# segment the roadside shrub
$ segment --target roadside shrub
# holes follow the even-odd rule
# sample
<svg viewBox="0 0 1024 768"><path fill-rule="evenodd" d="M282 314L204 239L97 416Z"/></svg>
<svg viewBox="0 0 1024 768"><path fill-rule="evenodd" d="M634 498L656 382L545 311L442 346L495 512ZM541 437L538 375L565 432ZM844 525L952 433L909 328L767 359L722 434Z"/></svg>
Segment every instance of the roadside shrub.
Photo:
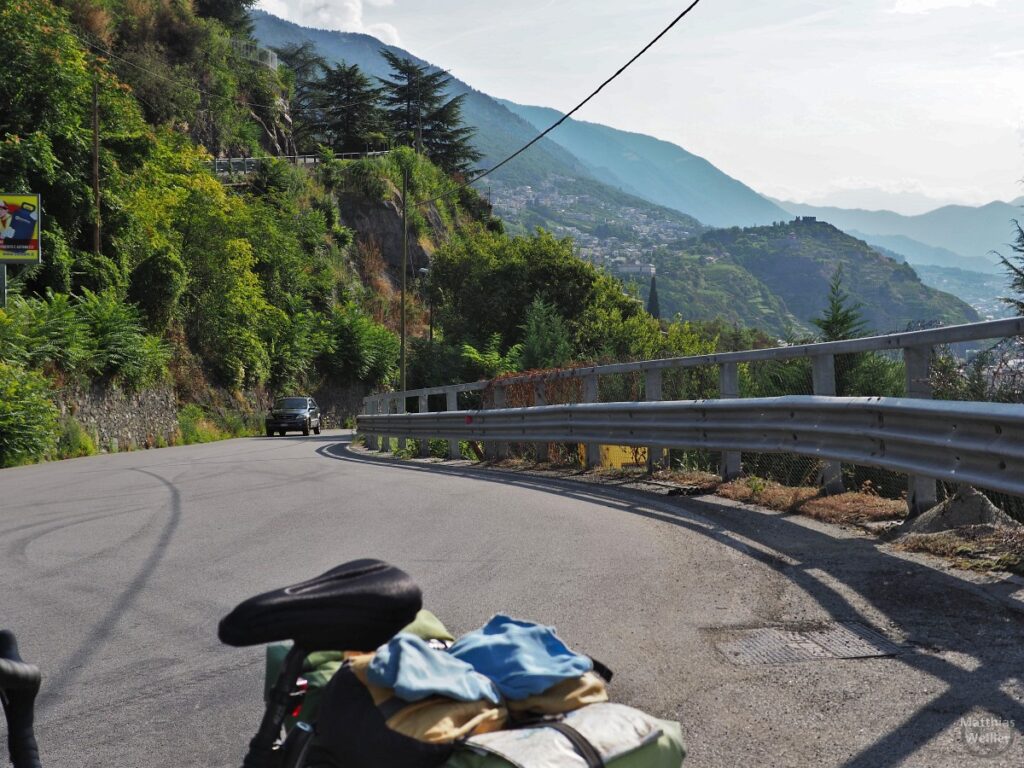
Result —
<svg viewBox="0 0 1024 768"><path fill-rule="evenodd" d="M68 417L61 420L57 437L56 452L57 457L61 459L74 458L95 455L97 451L94 441L88 433L74 417Z"/></svg>
<svg viewBox="0 0 1024 768"><path fill-rule="evenodd" d="M52 391L46 379L37 372L26 370L22 365L0 362L0 467L35 462L52 453L55 443L58 412L52 400Z"/></svg>
<svg viewBox="0 0 1024 768"><path fill-rule="evenodd" d="M321 360L322 368L337 383L362 382L371 388L388 382L396 372L399 355L399 341L396 335L364 314L358 306L351 302L333 309L324 331L326 351Z"/></svg>
<svg viewBox="0 0 1024 768"><path fill-rule="evenodd" d="M178 417L182 443L187 445L191 444L212 442L228 437L207 416L200 406L194 404L190 404L183 407L179 413Z"/></svg>
<svg viewBox="0 0 1024 768"><path fill-rule="evenodd" d="M141 389L166 376L169 351L161 339L144 333L139 311L133 305L123 302L115 291L109 290L97 293L85 289L77 301L77 312L94 340L96 349L91 366L95 373L119 379L130 389Z"/></svg>

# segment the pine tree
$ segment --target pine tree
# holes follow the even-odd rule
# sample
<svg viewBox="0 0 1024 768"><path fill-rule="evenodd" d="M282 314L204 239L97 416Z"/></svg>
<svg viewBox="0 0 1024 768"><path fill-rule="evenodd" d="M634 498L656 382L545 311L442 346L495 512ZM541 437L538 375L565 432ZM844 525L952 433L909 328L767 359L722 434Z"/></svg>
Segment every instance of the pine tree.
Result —
<svg viewBox="0 0 1024 768"><path fill-rule="evenodd" d="M1007 297L1000 299L1014 309L1018 314L1024 316L1024 229L1016 219L1014 223L1017 231L1016 240L1011 246L1014 255L1010 257L1001 256L1001 261L1007 271L1011 287L1015 292L1019 294L1021 298ZM1019 263L1015 265L1011 259L1015 259Z"/></svg>
<svg viewBox="0 0 1024 768"><path fill-rule="evenodd" d="M660 319L660 307L656 283L656 276L652 274L647 305L647 312L656 319Z"/></svg>
<svg viewBox="0 0 1024 768"><path fill-rule="evenodd" d="M300 44L292 43L273 49L277 54L281 63L289 70L292 81L289 107L293 125L292 132L293 141L298 152L313 151L323 139L324 117L321 108L321 90L323 75L327 67L325 60L316 51L315 45L308 40Z"/></svg>
<svg viewBox="0 0 1024 768"><path fill-rule="evenodd" d="M850 304L849 295L842 289L843 274L842 267L838 266L831 279L827 308L822 316L811 320L822 332L823 341L836 341L854 338L863 334L866 328L866 323L862 316L860 303Z"/></svg>
<svg viewBox="0 0 1024 768"><path fill-rule="evenodd" d="M422 66L383 49L382 54L392 70L392 79L382 79L385 106L392 135L396 143L417 148L425 153L431 160L450 173L466 171L481 155L473 149L470 140L475 131L463 125L461 112L465 93L447 100L444 92L452 79L442 71L430 71L429 66Z"/></svg>
<svg viewBox="0 0 1024 768"><path fill-rule="evenodd" d="M336 152L357 152L366 151L371 143L378 142L388 127L379 100L383 89L374 86L371 80L355 65L347 65L343 62L327 68L316 99L323 118L324 141Z"/></svg>

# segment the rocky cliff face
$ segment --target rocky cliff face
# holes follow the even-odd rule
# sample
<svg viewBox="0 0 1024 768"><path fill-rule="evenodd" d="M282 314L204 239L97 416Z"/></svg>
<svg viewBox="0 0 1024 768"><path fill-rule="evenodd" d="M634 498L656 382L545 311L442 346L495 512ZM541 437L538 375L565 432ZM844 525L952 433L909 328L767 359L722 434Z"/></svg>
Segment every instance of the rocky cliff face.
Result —
<svg viewBox="0 0 1024 768"><path fill-rule="evenodd" d="M396 273L401 268L403 230L401 204L395 200L377 201L354 195L344 194L339 197L339 206L343 223L355 232L358 242L376 247L387 265ZM408 244L408 271L414 275L420 267L429 267L432 256L436 249L450 234L434 206L428 206L421 210L430 227L431 234L417 237L410 226Z"/></svg>

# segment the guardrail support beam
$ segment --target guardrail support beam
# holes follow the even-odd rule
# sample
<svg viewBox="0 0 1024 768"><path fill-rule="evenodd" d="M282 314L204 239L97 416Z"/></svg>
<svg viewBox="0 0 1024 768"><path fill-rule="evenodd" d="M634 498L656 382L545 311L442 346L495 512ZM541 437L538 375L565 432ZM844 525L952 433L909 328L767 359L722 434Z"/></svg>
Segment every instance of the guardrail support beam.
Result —
<svg viewBox="0 0 1024 768"><path fill-rule="evenodd" d="M645 387L644 392L646 401L659 401L663 399L663 372L659 369L645 372ZM653 473L668 466L669 453L665 449L647 446L647 467L649 473Z"/></svg>
<svg viewBox="0 0 1024 768"><path fill-rule="evenodd" d="M534 406L540 406L547 405L545 385L543 381L534 383ZM545 442L539 442L534 444L535 456L535 461L539 463L549 461L549 444Z"/></svg>
<svg viewBox="0 0 1024 768"><path fill-rule="evenodd" d="M419 456L422 458L427 458L430 454L430 442L429 438L419 440ZM420 395L418 399L418 413L427 413L429 410L429 400L427 395Z"/></svg>
<svg viewBox="0 0 1024 768"><path fill-rule="evenodd" d="M836 396L835 358L832 354L814 356L812 360L812 374L813 394L823 396ZM821 484L827 494L839 494L845 491L842 478L841 462L825 461L822 469Z"/></svg>
<svg viewBox="0 0 1024 768"><path fill-rule="evenodd" d="M739 398L739 372L737 363L725 363L720 366L719 378L720 390L719 395L721 399ZM720 475L724 481L732 480L740 476L742 472L742 456L740 452L730 451L725 451L721 453L720 466Z"/></svg>
<svg viewBox="0 0 1024 768"><path fill-rule="evenodd" d="M378 408L379 412L390 415L391 414L392 398L385 396L380 399ZM379 442L379 450L384 453L391 453L391 436L381 436Z"/></svg>
<svg viewBox="0 0 1024 768"><path fill-rule="evenodd" d="M906 373L906 393L908 398L932 399L932 389L930 375L930 365L933 354L933 346L909 347L904 350L904 357ZM908 478L908 492L907 497L910 517L915 517L933 507L937 502L937 484L935 479L911 474Z"/></svg>
<svg viewBox="0 0 1024 768"><path fill-rule="evenodd" d="M379 411L379 401L375 398L371 398L366 403L365 411L370 415L376 415ZM377 435L370 434L365 436L365 442L367 450L373 451L377 451L378 441Z"/></svg>
<svg viewBox="0 0 1024 768"><path fill-rule="evenodd" d="M583 403L595 403L599 402L599 380L597 374L591 374L583 377ZM586 464L587 468L592 468L600 466L601 462L599 443L587 443L585 448L586 452Z"/></svg>
<svg viewBox="0 0 1024 768"><path fill-rule="evenodd" d="M509 446L508 442L491 442L485 444L485 455L492 460L500 460L508 457ZM494 403L495 409L501 409L506 407L506 392L504 387L500 386L495 386L493 391Z"/></svg>
<svg viewBox="0 0 1024 768"><path fill-rule="evenodd" d="M452 412L458 410L458 392L454 390L448 390L446 393L446 410ZM448 459L461 459L461 454L459 440L451 438L448 442Z"/></svg>

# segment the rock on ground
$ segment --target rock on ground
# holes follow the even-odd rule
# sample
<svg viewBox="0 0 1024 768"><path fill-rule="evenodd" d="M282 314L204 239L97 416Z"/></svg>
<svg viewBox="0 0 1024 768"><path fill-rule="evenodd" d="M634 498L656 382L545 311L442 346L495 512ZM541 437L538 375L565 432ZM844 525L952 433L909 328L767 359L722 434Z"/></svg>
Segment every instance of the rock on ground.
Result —
<svg viewBox="0 0 1024 768"><path fill-rule="evenodd" d="M962 486L953 496L918 516L903 523L899 529L899 535L933 533L972 525L988 525L1000 527L1020 527L1019 523L997 507L985 496L971 486Z"/></svg>

